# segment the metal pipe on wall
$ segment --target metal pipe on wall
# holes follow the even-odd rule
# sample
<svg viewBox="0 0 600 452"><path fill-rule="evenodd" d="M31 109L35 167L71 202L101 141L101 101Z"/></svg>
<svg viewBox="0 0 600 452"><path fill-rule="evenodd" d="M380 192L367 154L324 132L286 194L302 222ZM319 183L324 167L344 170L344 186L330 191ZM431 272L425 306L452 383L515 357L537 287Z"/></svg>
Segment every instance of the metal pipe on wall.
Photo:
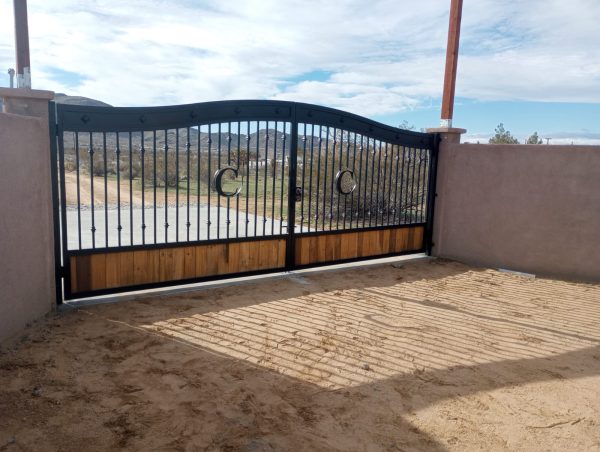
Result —
<svg viewBox="0 0 600 452"><path fill-rule="evenodd" d="M463 0L451 0L448 37L443 93L441 116L441 127L445 127L452 128L452 123L455 92L460 32Z"/></svg>
<svg viewBox="0 0 600 452"><path fill-rule="evenodd" d="M29 45L27 7L27 0L13 0L14 10L15 33L16 55L16 72L17 88L31 88L30 56Z"/></svg>

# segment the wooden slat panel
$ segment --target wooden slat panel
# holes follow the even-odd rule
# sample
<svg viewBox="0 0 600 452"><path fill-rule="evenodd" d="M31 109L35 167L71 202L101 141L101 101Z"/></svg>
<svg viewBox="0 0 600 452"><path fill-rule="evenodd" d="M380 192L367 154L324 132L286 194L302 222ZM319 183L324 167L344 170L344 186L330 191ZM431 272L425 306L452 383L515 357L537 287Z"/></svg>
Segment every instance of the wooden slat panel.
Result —
<svg viewBox="0 0 600 452"><path fill-rule="evenodd" d="M133 252L134 268L134 284L146 284L158 281L160 273L159 268L159 254L158 250L142 250Z"/></svg>
<svg viewBox="0 0 600 452"><path fill-rule="evenodd" d="M276 265L277 268L285 267L286 259L286 242L282 240L280 240L278 244L278 255Z"/></svg>
<svg viewBox="0 0 600 452"><path fill-rule="evenodd" d="M236 273L240 272L241 265L240 258L240 243L232 243L227 246L227 250L228 272L231 273Z"/></svg>
<svg viewBox="0 0 600 452"><path fill-rule="evenodd" d="M358 257L358 233L350 233L348 234L342 234L341 239L341 259L350 259Z"/></svg>
<svg viewBox="0 0 600 452"><path fill-rule="evenodd" d="M415 250L423 249L424 226L408 228L395 228L370 231L302 236L296 238L296 254L295 261L297 265L305 265L335 261L339 260L390 254Z"/></svg>
<svg viewBox="0 0 600 452"><path fill-rule="evenodd" d="M98 255L90 255L90 271L91 283L90 290L97 290L106 288L106 254L100 254Z"/></svg>
<svg viewBox="0 0 600 452"><path fill-rule="evenodd" d="M124 252L119 254L119 286L123 286L132 285L135 283L134 272L134 256L133 252Z"/></svg>
<svg viewBox="0 0 600 452"><path fill-rule="evenodd" d="M184 273L183 277L186 279L190 279L196 276L196 247L184 247L184 268L183 273Z"/></svg>

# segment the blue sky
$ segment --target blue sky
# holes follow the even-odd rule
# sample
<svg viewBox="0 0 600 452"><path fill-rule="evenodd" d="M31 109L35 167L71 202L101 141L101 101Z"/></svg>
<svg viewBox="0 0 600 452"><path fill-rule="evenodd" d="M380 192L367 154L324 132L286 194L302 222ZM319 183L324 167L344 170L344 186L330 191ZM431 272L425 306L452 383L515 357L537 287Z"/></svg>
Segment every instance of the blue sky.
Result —
<svg viewBox="0 0 600 452"><path fill-rule="evenodd" d="M438 125L450 0L344 0L333 2L306 0L247 0L243 1L143 0L28 0L33 87L91 97L116 105L159 105L241 98L280 99L317 103L357 113L395 126L405 120L419 129ZM600 2L596 0L513 0L465 0L464 6L454 125L468 129L467 140L486 141L500 122L521 140L534 131L556 143L600 143ZM0 0L0 67L14 67L14 37L11 0ZM7 86L9 76L0 77L0 85Z"/></svg>

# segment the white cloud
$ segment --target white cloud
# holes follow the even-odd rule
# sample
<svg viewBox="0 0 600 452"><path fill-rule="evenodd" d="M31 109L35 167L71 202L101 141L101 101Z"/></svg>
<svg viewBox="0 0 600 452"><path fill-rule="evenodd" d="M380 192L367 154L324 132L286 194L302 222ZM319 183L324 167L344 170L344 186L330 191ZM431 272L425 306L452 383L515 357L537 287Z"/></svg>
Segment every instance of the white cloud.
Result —
<svg viewBox="0 0 600 452"><path fill-rule="evenodd" d="M333 106L364 115L384 115L412 109L441 96L449 0L400 1L384 0L335 2L255 0L222 2L217 0L195 1L29 0L29 7L33 81L36 87L92 97L117 105L158 105L238 98L265 98L299 100ZM498 0L480 0L464 4L457 96L485 100L514 100L600 102L600 4L597 0L536 0L505 2ZM0 0L0 66L13 66L12 1ZM327 80L285 83L317 69L331 74ZM56 70L79 73L82 79L74 86L56 81Z"/></svg>

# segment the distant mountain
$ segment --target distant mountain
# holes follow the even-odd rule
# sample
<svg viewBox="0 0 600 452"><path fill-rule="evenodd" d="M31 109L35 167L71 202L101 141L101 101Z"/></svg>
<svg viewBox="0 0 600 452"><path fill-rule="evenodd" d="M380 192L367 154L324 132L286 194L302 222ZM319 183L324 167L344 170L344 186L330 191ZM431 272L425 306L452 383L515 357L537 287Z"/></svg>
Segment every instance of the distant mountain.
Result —
<svg viewBox="0 0 600 452"><path fill-rule="evenodd" d="M70 96L63 93L56 93L55 96L54 101L58 103L72 105L93 106L112 107L108 104L94 99L80 96Z"/></svg>

